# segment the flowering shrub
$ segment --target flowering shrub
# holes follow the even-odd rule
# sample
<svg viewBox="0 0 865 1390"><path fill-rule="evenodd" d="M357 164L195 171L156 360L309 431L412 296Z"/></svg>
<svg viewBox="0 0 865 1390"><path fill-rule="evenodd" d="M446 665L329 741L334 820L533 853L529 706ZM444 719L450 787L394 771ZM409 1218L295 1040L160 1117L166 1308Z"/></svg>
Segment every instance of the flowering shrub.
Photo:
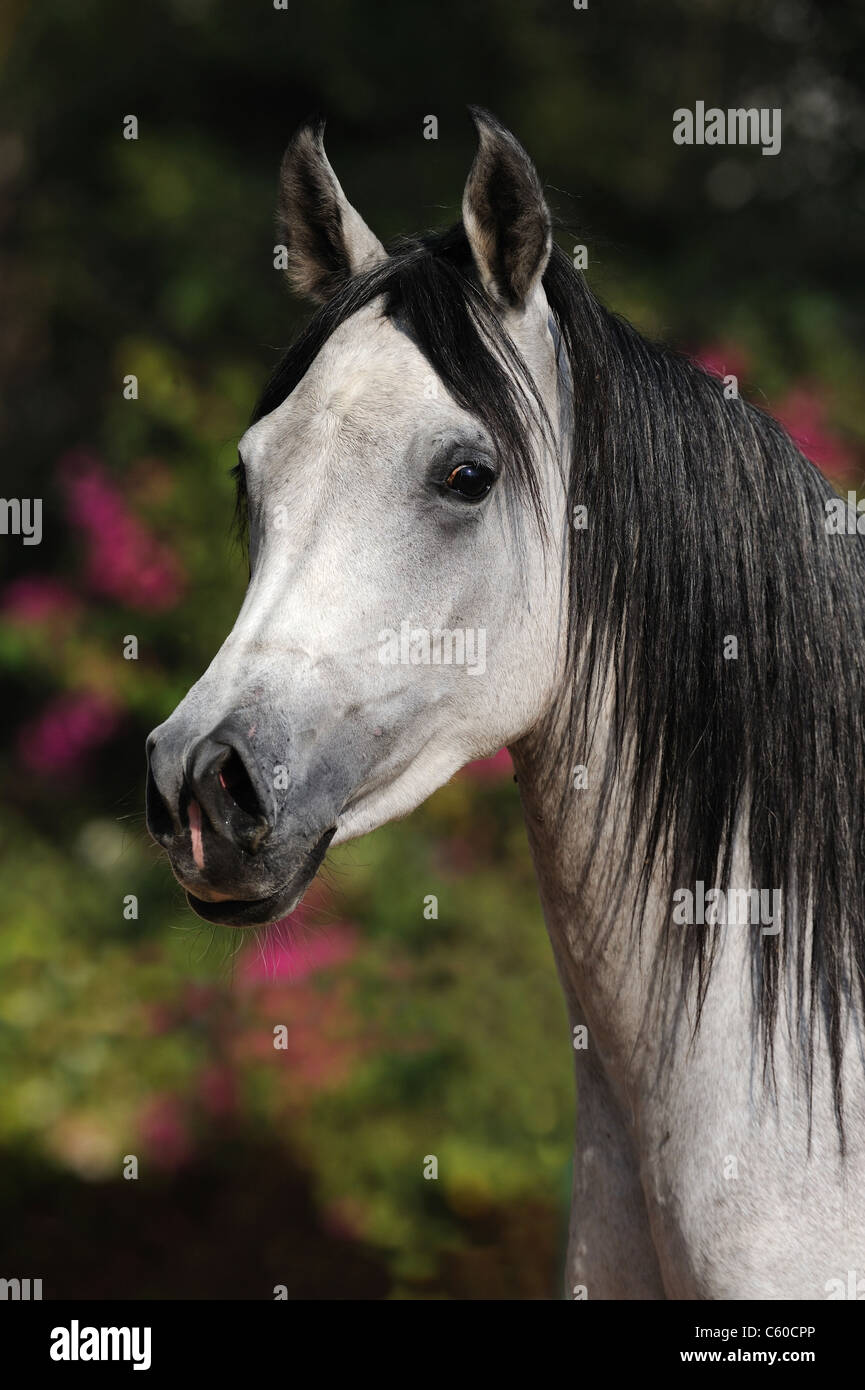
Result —
<svg viewBox="0 0 865 1390"><path fill-rule="evenodd" d="M817 386L797 382L770 409L809 459L819 467L831 481L840 483L852 476L861 465L862 452L833 427L825 394ZM707 370L720 377L734 376L739 384L746 380L751 369L750 354L733 343L719 342L703 346L692 355Z"/></svg>
<svg viewBox="0 0 865 1390"><path fill-rule="evenodd" d="M121 722L121 710L108 698L99 692L81 691L60 696L51 701L36 718L22 726L18 733L18 748L21 761L29 771L48 777L67 774L82 769L89 754L113 737Z"/></svg>
<svg viewBox="0 0 865 1390"><path fill-rule="evenodd" d="M59 471L61 485L65 495L68 521L82 533L86 548L85 582L93 592L115 600L131 608L162 613L174 607L182 595L184 587L183 568L179 559L167 546L159 542L133 513L96 458L85 453L74 453L61 460Z"/></svg>
<svg viewBox="0 0 865 1390"><path fill-rule="evenodd" d="M6 857L0 960L0 1216L4 1239L23 1208L21 1268L28 1269L40 1215L59 1192L44 1252L68 1238L61 1274L81 1246L117 1295L160 1296L185 1252L193 1294L222 1266L229 1297L269 1241L282 1264L316 1272L326 1293L342 1291L347 1249L328 1245L327 1232L374 1253L378 1283L359 1271L361 1295L541 1297L557 1293L573 1122L570 1033L536 894L508 752L469 765L408 820L332 852L300 913L263 938L210 929L194 917L143 826L143 740L204 670L230 628L247 581L242 555L230 544L231 468L255 398L302 311L281 293L271 259L274 146L256 113L286 111L286 92L305 93L336 50L323 30L322 63L309 63L316 7L295 7L291 43L264 43L246 8L220 0L138 8L134 42L116 42L123 7L92 4L24 6L4 71L17 119L0 140L4 209L13 233L3 257L3 423L27 400L9 450L27 491L46 500L42 547L4 546L0 638L6 741L0 829ZM520 82L551 186L584 192L590 277L608 300L650 331L681 342L714 325L699 359L772 409L832 481L857 480L862 468L861 353L847 324L848 302L831 273L858 171L820 184L820 217L791 128L791 172L805 192L763 187L783 161L757 159L735 234L756 247L731 279L711 271L728 263L733 212L718 213L670 140L646 157L645 93L665 91L682 7L654 7L637 43L574 49L568 8L497 3L460 9L460 30L486 45L490 105L504 114ZM337 5L344 54L358 57L323 93L350 170L355 155L371 170L367 127L384 88L393 123L386 158L412 175L391 199L386 172L366 180L370 225L395 226L439 202L441 164L418 157L417 85L390 43L421 54L437 41L422 7L411 7L371 46L362 6ZM768 53L758 6L728 23L709 5L719 41L700 49L697 25L689 28L687 62L699 90L729 67L749 86ZM115 1239L110 1212L140 1212L141 1250L153 1252L149 1284ZM477 45L467 40L441 65L442 97L456 111ZM122 141L119 119L121 92L147 112L138 142ZM825 269L809 287L789 273L805 240ZM63 131L50 135L44 84L32 79L45 54ZM214 1230L194 1224L207 1187L214 1195ZM120 1174L127 1154L142 1159L135 1195ZM401 80L383 83L363 65L370 53ZM111 82L81 83L82 52ZM234 1223L248 1215L247 1247L231 1247ZM797 78L783 40L771 37L781 65ZM247 116L225 92L253 90ZM562 92L574 95L573 121L562 122ZM783 288L763 283L769 255ZM438 1158L438 1178L423 1176L426 1156ZM84 1296L72 1280L51 1296ZM286 1206L286 1173L294 1173L294 1205ZM195 43L194 73L178 34ZM507 41L486 44L491 21ZM314 1258L297 1254L305 1230Z"/></svg>

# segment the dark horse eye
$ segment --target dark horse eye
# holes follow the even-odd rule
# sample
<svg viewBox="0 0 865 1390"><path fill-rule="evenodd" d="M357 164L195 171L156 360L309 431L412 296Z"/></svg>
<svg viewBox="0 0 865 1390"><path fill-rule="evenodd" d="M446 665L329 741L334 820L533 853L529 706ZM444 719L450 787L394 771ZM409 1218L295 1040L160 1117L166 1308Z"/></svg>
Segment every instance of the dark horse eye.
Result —
<svg viewBox="0 0 865 1390"><path fill-rule="evenodd" d="M467 500L478 501L488 493L495 479L494 471L485 465L474 462L468 462L455 467L446 480L446 486Z"/></svg>

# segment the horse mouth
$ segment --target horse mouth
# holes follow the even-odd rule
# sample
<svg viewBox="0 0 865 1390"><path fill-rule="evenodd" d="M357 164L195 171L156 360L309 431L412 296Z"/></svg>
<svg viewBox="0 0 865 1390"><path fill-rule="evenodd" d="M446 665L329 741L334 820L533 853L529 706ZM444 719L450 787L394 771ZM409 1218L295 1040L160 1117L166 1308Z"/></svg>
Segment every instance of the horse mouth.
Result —
<svg viewBox="0 0 865 1390"><path fill-rule="evenodd" d="M335 826L325 831L288 880L273 893L259 898L233 899L217 895L212 899L199 898L189 887L184 887L188 904L197 915L210 923L240 928L260 926L274 922L293 912L318 871L335 832Z"/></svg>
<svg viewBox="0 0 865 1390"><path fill-rule="evenodd" d="M261 899L224 899L217 901L210 901L199 898L187 889L186 896L188 904L197 915L210 923L235 927L250 927L264 925L289 914L297 906L304 890L288 892L284 889Z"/></svg>

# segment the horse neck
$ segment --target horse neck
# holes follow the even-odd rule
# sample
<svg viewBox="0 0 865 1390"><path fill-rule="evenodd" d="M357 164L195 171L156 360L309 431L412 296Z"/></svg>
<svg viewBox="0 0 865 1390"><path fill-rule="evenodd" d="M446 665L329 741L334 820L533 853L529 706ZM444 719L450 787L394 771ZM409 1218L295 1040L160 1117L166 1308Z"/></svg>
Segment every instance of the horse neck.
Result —
<svg viewBox="0 0 865 1390"><path fill-rule="evenodd" d="M629 809L627 779L615 786L604 813L598 785L593 785L592 768L603 764L601 745L609 733L599 721L589 771L589 788L571 792L564 816L560 809L560 780L550 779L546 750L557 744L546 731L532 733L511 748L543 910L572 1024L586 1023L590 1040L620 1100L634 1108L641 1093L655 1084L662 1070L672 1074L674 1059L684 1055L690 1035L675 967L665 974L660 964L666 943L664 928L670 912L669 886L659 872L650 880L637 928L638 877L622 865L630 839L624 830ZM724 988L724 977L742 967L722 952L711 986L725 1011L735 991ZM726 1018L724 1026L746 1025ZM631 860L641 863L639 847ZM622 872L613 883L610 870Z"/></svg>

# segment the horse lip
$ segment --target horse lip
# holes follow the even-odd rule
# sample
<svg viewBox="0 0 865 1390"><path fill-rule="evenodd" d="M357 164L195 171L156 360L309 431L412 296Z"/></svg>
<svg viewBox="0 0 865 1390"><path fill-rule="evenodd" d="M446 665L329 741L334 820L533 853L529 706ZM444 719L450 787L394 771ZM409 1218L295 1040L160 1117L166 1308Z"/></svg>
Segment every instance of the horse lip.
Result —
<svg viewBox="0 0 865 1390"><path fill-rule="evenodd" d="M216 924L240 927L262 925L287 915L294 910L316 873L325 855L337 827L328 827L302 861L302 872L298 878L297 871L271 894L258 898L234 898L209 889L215 896L204 898L182 883L190 907L201 917Z"/></svg>
<svg viewBox="0 0 865 1390"><path fill-rule="evenodd" d="M297 905L302 895L302 890L295 892L290 899L284 899L285 886L271 895L256 899L239 899L221 898L215 901L201 899L187 889L186 894L189 905L197 915L216 924L239 928L264 925L289 914Z"/></svg>
<svg viewBox="0 0 865 1390"><path fill-rule="evenodd" d="M181 886L186 893L204 902L216 902L239 901L230 894L223 893L204 884L198 884L194 888L184 880L179 879Z"/></svg>

